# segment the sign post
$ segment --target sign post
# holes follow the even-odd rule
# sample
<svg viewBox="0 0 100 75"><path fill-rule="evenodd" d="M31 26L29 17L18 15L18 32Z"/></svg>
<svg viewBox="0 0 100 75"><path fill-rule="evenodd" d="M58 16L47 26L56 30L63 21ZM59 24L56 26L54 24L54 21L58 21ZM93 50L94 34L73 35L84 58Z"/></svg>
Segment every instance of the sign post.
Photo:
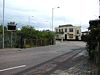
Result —
<svg viewBox="0 0 100 75"><path fill-rule="evenodd" d="M16 22L10 22L9 24L8 22L7 29L7 30L11 32L11 49L12 47L13 40L12 42L13 35L12 37L13 31L16 31L16 25L18 25L14 23Z"/></svg>

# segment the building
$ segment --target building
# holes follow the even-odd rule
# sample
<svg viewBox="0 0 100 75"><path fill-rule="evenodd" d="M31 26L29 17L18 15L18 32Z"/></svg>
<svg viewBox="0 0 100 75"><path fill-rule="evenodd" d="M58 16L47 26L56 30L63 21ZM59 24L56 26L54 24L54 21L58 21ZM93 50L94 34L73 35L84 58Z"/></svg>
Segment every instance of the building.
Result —
<svg viewBox="0 0 100 75"><path fill-rule="evenodd" d="M67 40L81 40L81 26L74 26L70 24L66 24L68 25L60 25L60 26L55 28L56 34L56 39L62 40L60 39Z"/></svg>

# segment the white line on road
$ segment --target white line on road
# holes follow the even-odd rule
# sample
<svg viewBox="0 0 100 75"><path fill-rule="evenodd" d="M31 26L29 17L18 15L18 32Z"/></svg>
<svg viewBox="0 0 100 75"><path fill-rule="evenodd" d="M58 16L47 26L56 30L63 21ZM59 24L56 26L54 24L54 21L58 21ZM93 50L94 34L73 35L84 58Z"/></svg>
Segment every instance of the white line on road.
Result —
<svg viewBox="0 0 100 75"><path fill-rule="evenodd" d="M18 66L5 69L0 70L0 72L1 72L14 69L25 67L27 66L25 65L20 65L22 66Z"/></svg>

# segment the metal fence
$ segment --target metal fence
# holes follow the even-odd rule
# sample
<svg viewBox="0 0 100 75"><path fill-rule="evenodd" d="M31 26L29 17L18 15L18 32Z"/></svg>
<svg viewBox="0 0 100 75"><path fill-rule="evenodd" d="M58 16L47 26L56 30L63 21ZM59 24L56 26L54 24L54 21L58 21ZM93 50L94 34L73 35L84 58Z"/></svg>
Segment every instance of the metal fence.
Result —
<svg viewBox="0 0 100 75"><path fill-rule="evenodd" d="M4 46L5 48L9 48L14 47L14 46L16 42L15 43L16 39L16 38L15 34L11 34L13 35L6 33L5 32L4 39ZM1 38L3 38L1 33L0 35L0 48L2 48L3 39ZM11 37L12 36L14 37Z"/></svg>
<svg viewBox="0 0 100 75"><path fill-rule="evenodd" d="M19 34L9 32L7 33L5 33L5 39L4 37L5 41L4 39L5 48L20 48L21 46L21 36L17 35ZM28 38L24 38L23 36L23 47L25 48L29 47L27 48L33 47L40 46L53 45L54 44L54 40L52 39L38 39ZM2 34L0 34L0 48L2 48Z"/></svg>
<svg viewBox="0 0 100 75"><path fill-rule="evenodd" d="M2 48L2 35L0 33L0 48Z"/></svg>
<svg viewBox="0 0 100 75"><path fill-rule="evenodd" d="M41 46L52 45L53 44L53 40L45 39L24 39L24 46L26 47L30 46L28 47Z"/></svg>

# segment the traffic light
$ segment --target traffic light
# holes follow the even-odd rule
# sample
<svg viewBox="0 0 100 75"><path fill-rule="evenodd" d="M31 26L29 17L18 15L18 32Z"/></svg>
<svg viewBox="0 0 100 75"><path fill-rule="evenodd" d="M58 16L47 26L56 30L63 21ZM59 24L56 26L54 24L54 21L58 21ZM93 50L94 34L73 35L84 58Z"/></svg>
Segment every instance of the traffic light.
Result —
<svg viewBox="0 0 100 75"><path fill-rule="evenodd" d="M10 31L15 31L16 29L16 25L18 25L14 23L16 22L10 22L11 23L8 23L7 27L9 32Z"/></svg>

